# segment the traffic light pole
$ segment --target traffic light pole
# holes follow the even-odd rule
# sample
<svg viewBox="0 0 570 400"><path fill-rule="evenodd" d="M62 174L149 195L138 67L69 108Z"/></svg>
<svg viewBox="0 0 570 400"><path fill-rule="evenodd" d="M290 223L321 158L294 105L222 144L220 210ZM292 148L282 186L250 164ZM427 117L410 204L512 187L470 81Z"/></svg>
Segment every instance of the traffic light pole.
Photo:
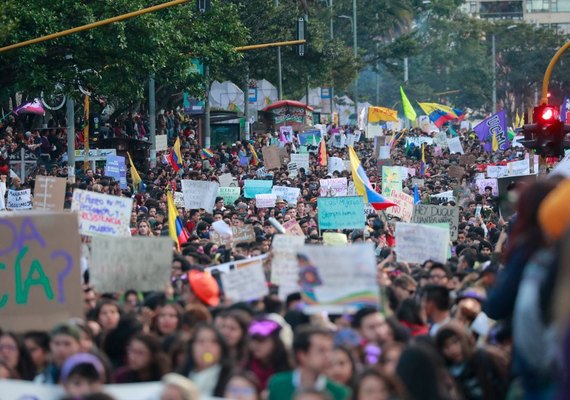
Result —
<svg viewBox="0 0 570 400"><path fill-rule="evenodd" d="M544 105L548 105L548 95L549 83L552 72L556 64L560 58L570 47L570 40L558 50L551 60L544 74L541 96L540 104Z"/></svg>

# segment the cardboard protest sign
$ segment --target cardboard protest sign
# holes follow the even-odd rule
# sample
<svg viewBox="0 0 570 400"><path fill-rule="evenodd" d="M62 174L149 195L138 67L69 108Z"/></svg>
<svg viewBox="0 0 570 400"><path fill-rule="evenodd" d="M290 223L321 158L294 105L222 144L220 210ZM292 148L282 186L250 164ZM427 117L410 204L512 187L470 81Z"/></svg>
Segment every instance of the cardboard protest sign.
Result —
<svg viewBox="0 0 570 400"><path fill-rule="evenodd" d="M333 232L324 232L323 235L323 241L324 245L333 246L337 245L340 246L346 246L348 243L347 235L343 233Z"/></svg>
<svg viewBox="0 0 570 400"><path fill-rule="evenodd" d="M530 165L528 159L523 160L509 162L507 165L509 170L509 176L531 175L530 174Z"/></svg>
<svg viewBox="0 0 570 400"><path fill-rule="evenodd" d="M447 140L448 144L449 150L451 154L458 153L462 155L464 154L464 151L459 137L455 137Z"/></svg>
<svg viewBox="0 0 570 400"><path fill-rule="evenodd" d="M465 170L464 168L459 166L452 165L448 167L448 175L452 177L457 179L461 179L465 174Z"/></svg>
<svg viewBox="0 0 570 400"><path fill-rule="evenodd" d="M304 245L305 240L304 237L291 235L275 235L272 242L271 275L271 283L279 285L279 297L284 298L291 293L299 292L298 281L298 270L297 253Z"/></svg>
<svg viewBox="0 0 570 400"><path fill-rule="evenodd" d="M318 207L318 225L321 230L328 229L363 229L365 225L364 210L364 204L363 197L359 196L353 197L319 197L317 201Z"/></svg>
<svg viewBox="0 0 570 400"><path fill-rule="evenodd" d="M24 331L32 329L44 330L48 327L72 317L81 317L83 313L80 270L80 244L77 214L53 212L47 213L38 212L34 213L5 214L0 220L0 319L3 330Z"/></svg>
<svg viewBox="0 0 570 400"><path fill-rule="evenodd" d="M169 283L171 271L170 266L172 258L173 248L173 240L167 237L151 238L139 236L124 239L119 241L114 238L106 237L94 237L91 244L90 273L90 281L95 287L98 292L123 292L127 287L140 291L162 290L165 285Z"/></svg>
<svg viewBox="0 0 570 400"><path fill-rule="evenodd" d="M288 205L296 205L300 194L300 189L295 187L277 186L273 186L272 190L272 194L282 197L286 202L287 200Z"/></svg>
<svg viewBox="0 0 570 400"><path fill-rule="evenodd" d="M13 210L26 210L32 208L32 202L31 189L15 190L9 189L8 192L7 204L7 208Z"/></svg>
<svg viewBox="0 0 570 400"><path fill-rule="evenodd" d="M507 166L493 166L489 165L486 170L487 172L487 177L490 178L499 178L504 177L509 175L509 167Z"/></svg>
<svg viewBox="0 0 570 400"><path fill-rule="evenodd" d="M289 164L288 162L288 167L289 177L297 177L298 175L298 171L297 164L295 163L290 162Z"/></svg>
<svg viewBox="0 0 570 400"><path fill-rule="evenodd" d="M212 211L215 203L215 198L217 197L219 185L217 182L188 180L182 180L182 191L184 195L185 210L199 209L203 209L207 211Z"/></svg>
<svg viewBox="0 0 570 400"><path fill-rule="evenodd" d="M273 182L272 180L244 180L244 198L255 198L257 194L271 194L272 190Z"/></svg>
<svg viewBox="0 0 570 400"><path fill-rule="evenodd" d="M385 146L386 142L386 136L375 136L374 139L374 144L373 157L377 159L379 158L380 150L380 146Z"/></svg>
<svg viewBox="0 0 570 400"><path fill-rule="evenodd" d="M348 185L347 178L343 177L344 178L324 179L320 179L320 196L325 197L330 197L347 196Z"/></svg>
<svg viewBox="0 0 570 400"><path fill-rule="evenodd" d="M468 166L476 164L476 158L474 155L468 154L470 155L462 155L459 160L459 165L464 166Z"/></svg>
<svg viewBox="0 0 570 400"><path fill-rule="evenodd" d="M400 191L402 191L402 170L400 166L395 166L391 167L387 166L382 166L382 194L385 196L390 197L393 189Z"/></svg>
<svg viewBox="0 0 570 400"><path fill-rule="evenodd" d="M424 143L427 145L433 145L434 141L433 142L433 138L424 136L406 136L406 141L407 145L409 145L413 143L415 147L421 147L422 143Z"/></svg>
<svg viewBox="0 0 570 400"><path fill-rule="evenodd" d="M433 142L434 145L439 147L443 149L447 149L448 145L447 134L443 131L439 131L434 135Z"/></svg>
<svg viewBox="0 0 570 400"><path fill-rule="evenodd" d="M479 179L475 182L478 188L479 192L479 194L484 194L485 192L485 187L491 186L492 190L492 194L493 196L497 196L499 195L497 179L490 178L492 179Z"/></svg>
<svg viewBox="0 0 570 400"><path fill-rule="evenodd" d="M228 173L220 175L218 179L220 183L220 187L239 187L239 185L237 179L231 174Z"/></svg>
<svg viewBox="0 0 570 400"><path fill-rule="evenodd" d="M256 170L256 176L260 178L263 178L268 175L267 168L266 170L265 166L262 166L262 167Z"/></svg>
<svg viewBox="0 0 570 400"><path fill-rule="evenodd" d="M270 208L275 207L276 201L276 195L272 194L257 194L255 198L256 200L256 207L259 208Z"/></svg>
<svg viewBox="0 0 570 400"><path fill-rule="evenodd" d="M411 196L398 190L392 190L389 200L396 204L396 206L391 207L386 210L387 214L392 216L397 217L404 222L410 222L414 211L414 200L413 196Z"/></svg>
<svg viewBox="0 0 570 400"><path fill-rule="evenodd" d="M345 166L343 161L341 158L337 157L329 157L328 162L328 173L331 174L336 171L341 172L345 170Z"/></svg>
<svg viewBox="0 0 570 400"><path fill-rule="evenodd" d="M279 169L281 166L281 159L279 153L279 148L275 146L268 147L263 147L262 152L264 165L267 170L275 169Z"/></svg>
<svg viewBox="0 0 570 400"><path fill-rule="evenodd" d="M183 208L185 207L184 200L184 194L181 192L174 192L174 203L176 208Z"/></svg>
<svg viewBox="0 0 570 400"><path fill-rule="evenodd" d="M133 200L134 199L108 195L78 189L74 189L71 210L77 212L79 216L79 230L81 234L89 236L103 235L114 236L130 236L130 222Z"/></svg>
<svg viewBox="0 0 570 400"><path fill-rule="evenodd" d="M391 146L380 146L379 150L379 154L378 158L381 159L389 159L391 158L390 155Z"/></svg>
<svg viewBox="0 0 570 400"><path fill-rule="evenodd" d="M66 178L60 178L44 176L40 176L36 176L34 191L33 207L47 209L55 211L63 211L65 198L66 182Z"/></svg>
<svg viewBox="0 0 570 400"><path fill-rule="evenodd" d="M292 219L282 224L285 229L287 234L297 236L305 236L305 234L302 229L298 222L294 219Z"/></svg>
<svg viewBox="0 0 570 400"><path fill-rule="evenodd" d="M260 299L269 294L269 290L266 283L262 260L256 259L241 263L236 269L231 270L227 273L221 274L222 285L226 298L230 299L234 302L248 301Z"/></svg>
<svg viewBox="0 0 570 400"><path fill-rule="evenodd" d="M296 164L298 169L304 168L306 174L310 174L309 163L309 154L291 154L290 162L291 160L291 162Z"/></svg>
<svg viewBox="0 0 570 400"><path fill-rule="evenodd" d="M416 204L414 207L412 222L418 224L448 223L450 228L450 235L452 241L457 239L459 220L459 208L456 206L446 206L432 205Z"/></svg>
<svg viewBox="0 0 570 400"><path fill-rule="evenodd" d="M447 259L450 239L449 234L449 230L427 225L423 225L412 223L397 222L396 225L396 245L395 249L398 261L421 264L427 260L432 260L438 262L445 263Z"/></svg>
<svg viewBox="0 0 570 400"><path fill-rule="evenodd" d="M168 142L167 140L168 136L166 135L156 135L155 138L155 145L156 151L164 151L168 150Z"/></svg>
<svg viewBox="0 0 570 400"><path fill-rule="evenodd" d="M298 252L299 277L302 299L306 306L304 312L311 313L325 311L332 313L340 313L353 312L364 306L379 306L379 291L376 282L376 261L372 244L355 244L351 246L305 246Z"/></svg>
<svg viewBox="0 0 570 400"><path fill-rule="evenodd" d="M434 195L430 195L430 197L441 199L447 201L454 201L455 199L454 191L453 190L449 190L449 191L442 192Z"/></svg>
<svg viewBox="0 0 570 400"><path fill-rule="evenodd" d="M236 245L240 243L250 243L255 241L255 232L252 225L248 224L240 227L232 226L232 236L223 236L218 233L214 231L210 231L210 240L220 246L224 245L227 247L231 246L235 248Z"/></svg>
<svg viewBox="0 0 570 400"><path fill-rule="evenodd" d="M121 156L117 156L113 154L109 154L106 159L105 170L105 175L111 177L116 181L120 183L120 189L127 189L126 170L126 166L125 157Z"/></svg>
<svg viewBox="0 0 570 400"><path fill-rule="evenodd" d="M225 204L229 204L233 205L236 200L240 197L240 188L238 187L219 187L218 190L218 196L222 197L224 200Z"/></svg>

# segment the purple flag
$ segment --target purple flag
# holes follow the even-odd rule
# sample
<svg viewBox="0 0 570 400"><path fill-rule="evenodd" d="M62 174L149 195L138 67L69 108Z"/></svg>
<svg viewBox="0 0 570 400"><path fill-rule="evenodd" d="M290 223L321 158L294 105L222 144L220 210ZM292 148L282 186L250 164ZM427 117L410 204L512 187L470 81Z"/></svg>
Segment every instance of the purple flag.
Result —
<svg viewBox="0 0 570 400"><path fill-rule="evenodd" d="M26 103L15 109L13 112L16 115L22 114L26 114L45 115L45 111L41 101L37 98L30 102Z"/></svg>
<svg viewBox="0 0 570 400"><path fill-rule="evenodd" d="M510 146L507 129L506 112L502 110L495 114L481 122L481 123L474 127L475 132L482 143L486 151L490 151L493 133L496 135L500 150L507 150Z"/></svg>
<svg viewBox="0 0 570 400"><path fill-rule="evenodd" d="M565 123L567 119L567 113L569 109L568 104L569 100L568 96L565 96L562 103L560 113L560 121Z"/></svg>

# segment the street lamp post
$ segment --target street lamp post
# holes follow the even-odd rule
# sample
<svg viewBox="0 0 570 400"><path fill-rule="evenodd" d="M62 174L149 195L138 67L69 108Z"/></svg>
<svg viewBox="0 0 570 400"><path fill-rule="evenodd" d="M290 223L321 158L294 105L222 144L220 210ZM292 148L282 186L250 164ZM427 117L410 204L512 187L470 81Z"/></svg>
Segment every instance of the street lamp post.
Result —
<svg viewBox="0 0 570 400"><path fill-rule="evenodd" d="M353 13L352 17L345 15L338 16L342 18L350 20L353 36L353 44L354 56L356 60L358 54L357 33L357 5L356 0L353 0ZM359 74L358 71L355 82L354 93L354 102L356 123L358 127L358 82Z"/></svg>

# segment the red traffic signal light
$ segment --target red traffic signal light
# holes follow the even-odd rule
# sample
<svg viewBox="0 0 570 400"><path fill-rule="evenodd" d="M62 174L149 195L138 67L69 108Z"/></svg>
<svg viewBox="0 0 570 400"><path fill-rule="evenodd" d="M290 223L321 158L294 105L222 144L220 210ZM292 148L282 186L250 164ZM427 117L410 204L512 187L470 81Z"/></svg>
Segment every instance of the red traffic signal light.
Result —
<svg viewBox="0 0 570 400"><path fill-rule="evenodd" d="M536 124L540 127L547 127L560 122L560 116L559 107L548 105L540 105L542 106L534 107L533 118Z"/></svg>

